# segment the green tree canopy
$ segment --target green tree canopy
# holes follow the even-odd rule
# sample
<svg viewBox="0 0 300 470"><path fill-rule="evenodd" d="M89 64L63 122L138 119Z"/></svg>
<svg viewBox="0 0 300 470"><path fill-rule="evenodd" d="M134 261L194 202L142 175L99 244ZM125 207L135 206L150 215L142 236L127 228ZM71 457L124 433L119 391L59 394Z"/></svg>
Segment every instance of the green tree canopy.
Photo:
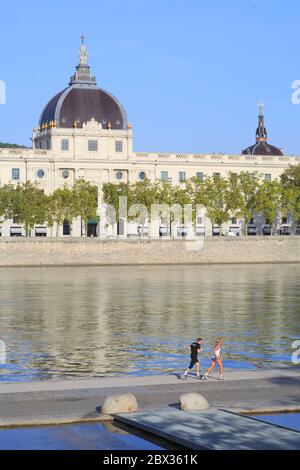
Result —
<svg viewBox="0 0 300 470"><path fill-rule="evenodd" d="M230 191L229 180L221 176L215 175L216 176L206 177L205 182L205 206L207 211L207 215L211 220L213 224L218 224L222 231L222 225L230 219L231 209L230 205L231 201L230 196Z"/></svg>
<svg viewBox="0 0 300 470"><path fill-rule="evenodd" d="M75 181L73 188L73 195L74 211L76 215L80 217L82 221L85 225L85 232L87 235L87 226L88 220L96 217L97 210L98 204L98 188L92 185L88 182L84 180L80 179Z"/></svg>
<svg viewBox="0 0 300 470"><path fill-rule="evenodd" d="M258 190L257 197L257 209L265 218L271 226L271 235L273 232L273 228L274 222L278 213L281 209L282 203L282 194L280 182L279 180L267 181L269 180L264 180L261 184Z"/></svg>
<svg viewBox="0 0 300 470"><path fill-rule="evenodd" d="M74 194L72 189L69 189L66 184L65 186L54 191L51 197L50 196L49 211L50 216L49 219L50 225L57 224L56 233L56 237L58 234L59 226L63 224L64 220L65 220L72 224L74 218L77 216L78 210L76 206L76 202L74 198Z"/></svg>
<svg viewBox="0 0 300 470"><path fill-rule="evenodd" d="M30 182L26 182L17 185L13 191L9 187L10 198L11 196L9 211L16 219L20 224L24 224L25 228L26 236L28 236L29 232L35 225L44 224L47 218L47 211L48 199L43 190L42 190Z"/></svg>

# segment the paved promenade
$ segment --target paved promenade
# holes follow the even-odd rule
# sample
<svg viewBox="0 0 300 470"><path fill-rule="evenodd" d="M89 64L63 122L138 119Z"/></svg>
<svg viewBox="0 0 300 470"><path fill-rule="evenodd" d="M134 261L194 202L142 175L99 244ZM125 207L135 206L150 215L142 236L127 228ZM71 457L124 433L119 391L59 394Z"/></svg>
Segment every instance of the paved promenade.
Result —
<svg viewBox="0 0 300 470"><path fill-rule="evenodd" d="M211 376L207 382L199 381L194 376L185 381L180 380L175 374L141 377L134 377L126 376L58 381L49 381L26 383L0 383L0 426L8 426L74 422L99 420L99 409L108 395L119 393L133 393L137 398L140 408L144 410L156 406L165 406L178 403L180 394L187 392L201 392L209 402L211 407L225 408L238 411L242 410L267 412L271 410L300 410L300 367L275 369L256 369L244 371L226 371L226 381L219 381L217 374Z"/></svg>

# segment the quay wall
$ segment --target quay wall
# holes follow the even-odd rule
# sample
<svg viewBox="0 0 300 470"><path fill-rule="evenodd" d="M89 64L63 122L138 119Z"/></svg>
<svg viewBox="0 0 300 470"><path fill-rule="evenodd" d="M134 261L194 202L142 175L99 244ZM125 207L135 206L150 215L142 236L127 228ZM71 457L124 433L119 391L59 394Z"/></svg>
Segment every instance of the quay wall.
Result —
<svg viewBox="0 0 300 470"><path fill-rule="evenodd" d="M49 266L124 265L212 264L245 263L300 263L300 236L275 236L273 237L251 237L247 238L215 237L206 237L200 241L168 240L116 240L76 239L13 239L9 238L0 240L0 267L17 266Z"/></svg>

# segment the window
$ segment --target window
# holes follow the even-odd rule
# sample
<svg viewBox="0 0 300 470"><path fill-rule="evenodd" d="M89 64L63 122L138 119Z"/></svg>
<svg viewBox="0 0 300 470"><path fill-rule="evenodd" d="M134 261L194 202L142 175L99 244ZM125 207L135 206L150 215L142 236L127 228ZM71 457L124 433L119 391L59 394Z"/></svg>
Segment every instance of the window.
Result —
<svg viewBox="0 0 300 470"><path fill-rule="evenodd" d="M272 181L271 174L265 174L265 180L271 182Z"/></svg>
<svg viewBox="0 0 300 470"><path fill-rule="evenodd" d="M69 177L69 171L67 170L63 170L62 172L62 176L65 180L66 179Z"/></svg>
<svg viewBox="0 0 300 470"><path fill-rule="evenodd" d="M68 151L69 149L69 140L67 139L62 139L61 144L61 150L64 151Z"/></svg>
<svg viewBox="0 0 300 470"><path fill-rule="evenodd" d="M214 173L213 176L215 178L220 178L220 173Z"/></svg>
<svg viewBox="0 0 300 470"><path fill-rule="evenodd" d="M237 224L237 219L238 218L234 217L231 219L231 223L233 224Z"/></svg>
<svg viewBox="0 0 300 470"><path fill-rule="evenodd" d="M116 177L119 181L120 180L123 178L123 172L121 171L117 171L116 173Z"/></svg>
<svg viewBox="0 0 300 470"><path fill-rule="evenodd" d="M196 174L196 178L201 181L205 180L204 179L204 177L203 172L197 172Z"/></svg>
<svg viewBox="0 0 300 470"><path fill-rule="evenodd" d="M13 168L12 171L12 180L19 180L20 178L20 172L19 168Z"/></svg>
<svg viewBox="0 0 300 470"><path fill-rule="evenodd" d="M143 181L145 179L146 175L144 171L141 171L139 174L139 179Z"/></svg>
<svg viewBox="0 0 300 470"><path fill-rule="evenodd" d="M51 145L49 140L47 140L46 145L47 146L47 150L50 150L51 149Z"/></svg>
<svg viewBox="0 0 300 470"><path fill-rule="evenodd" d="M287 217L282 217L282 224L287 224Z"/></svg>
<svg viewBox="0 0 300 470"><path fill-rule="evenodd" d="M202 225L204 223L203 218L204 217L198 216L197 219L197 223L198 225Z"/></svg>
<svg viewBox="0 0 300 470"><path fill-rule="evenodd" d="M182 171L180 172L179 173L179 180L180 182L184 182L186 179L186 172Z"/></svg>
<svg viewBox="0 0 300 470"><path fill-rule="evenodd" d="M70 225L68 221L66 220L64 220L63 225L63 235L65 236L69 236L70 234Z"/></svg>
<svg viewBox="0 0 300 470"><path fill-rule="evenodd" d="M161 180L163 181L167 181L168 179L168 171L161 171Z"/></svg>
<svg viewBox="0 0 300 470"><path fill-rule="evenodd" d="M96 140L89 140L88 143L88 151L92 151L94 152L98 151L98 141Z"/></svg>
<svg viewBox="0 0 300 470"><path fill-rule="evenodd" d="M44 170L40 169L37 171L37 177L39 178L43 178L45 174Z"/></svg>
<svg viewBox="0 0 300 470"><path fill-rule="evenodd" d="M115 151L118 152L122 152L123 150L123 142L121 141L116 141L115 144Z"/></svg>

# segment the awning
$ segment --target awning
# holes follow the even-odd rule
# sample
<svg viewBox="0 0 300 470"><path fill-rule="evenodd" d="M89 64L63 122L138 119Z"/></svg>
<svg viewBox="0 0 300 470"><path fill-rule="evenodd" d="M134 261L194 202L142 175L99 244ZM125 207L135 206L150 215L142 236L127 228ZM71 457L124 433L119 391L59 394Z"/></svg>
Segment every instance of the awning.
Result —
<svg viewBox="0 0 300 470"><path fill-rule="evenodd" d="M90 219L88 219L87 223L90 224L98 224L100 220L100 217L98 216L95 217Z"/></svg>
<svg viewBox="0 0 300 470"><path fill-rule="evenodd" d="M47 233L47 228L45 227L36 227L35 229L35 233L38 234L43 234Z"/></svg>

